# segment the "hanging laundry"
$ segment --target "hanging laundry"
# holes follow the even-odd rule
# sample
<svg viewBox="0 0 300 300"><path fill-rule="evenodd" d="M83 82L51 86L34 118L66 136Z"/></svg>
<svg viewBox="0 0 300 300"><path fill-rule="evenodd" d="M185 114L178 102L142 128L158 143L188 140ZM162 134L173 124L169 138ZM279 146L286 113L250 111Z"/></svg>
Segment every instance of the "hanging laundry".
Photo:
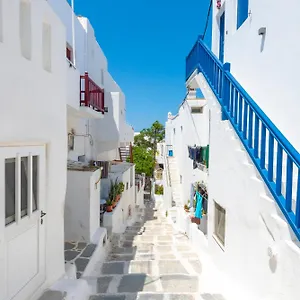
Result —
<svg viewBox="0 0 300 300"><path fill-rule="evenodd" d="M196 193L196 202L195 217L201 219L202 217L202 203L203 199L201 195L197 190Z"/></svg>
<svg viewBox="0 0 300 300"><path fill-rule="evenodd" d="M195 150L195 161L199 163L200 161L201 163L201 147L196 147Z"/></svg>

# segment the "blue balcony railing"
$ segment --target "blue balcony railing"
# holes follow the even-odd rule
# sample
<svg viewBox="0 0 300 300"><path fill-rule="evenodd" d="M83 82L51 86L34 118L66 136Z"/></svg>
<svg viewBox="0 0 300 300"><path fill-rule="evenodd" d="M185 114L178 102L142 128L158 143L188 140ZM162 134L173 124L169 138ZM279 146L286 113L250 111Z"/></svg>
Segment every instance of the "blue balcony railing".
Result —
<svg viewBox="0 0 300 300"><path fill-rule="evenodd" d="M195 70L202 73L207 81L219 102L222 108L222 119L230 121L232 125L244 146L260 174L297 237L300 241L300 156L297 151L243 88L231 74L229 63L222 64L206 45L205 45L200 37L197 41L186 59L186 76L187 80Z"/></svg>

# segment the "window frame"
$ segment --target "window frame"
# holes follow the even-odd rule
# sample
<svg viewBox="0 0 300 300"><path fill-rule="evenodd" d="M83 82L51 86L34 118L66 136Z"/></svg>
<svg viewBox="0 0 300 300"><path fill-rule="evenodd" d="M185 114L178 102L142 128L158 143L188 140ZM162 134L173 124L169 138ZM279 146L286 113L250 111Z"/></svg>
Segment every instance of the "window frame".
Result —
<svg viewBox="0 0 300 300"><path fill-rule="evenodd" d="M213 236L222 249L224 250L225 245L226 241L226 209L219 204L215 201L214 202L214 231ZM224 235L223 237L220 233L220 229L222 225L221 223L225 223L223 224L224 228ZM220 219L219 217L220 214Z"/></svg>
<svg viewBox="0 0 300 300"><path fill-rule="evenodd" d="M194 106L194 108L192 105L191 110L191 114L203 114L203 107Z"/></svg>
<svg viewBox="0 0 300 300"><path fill-rule="evenodd" d="M237 30L242 26L247 19L249 15L249 0L237 0Z"/></svg>

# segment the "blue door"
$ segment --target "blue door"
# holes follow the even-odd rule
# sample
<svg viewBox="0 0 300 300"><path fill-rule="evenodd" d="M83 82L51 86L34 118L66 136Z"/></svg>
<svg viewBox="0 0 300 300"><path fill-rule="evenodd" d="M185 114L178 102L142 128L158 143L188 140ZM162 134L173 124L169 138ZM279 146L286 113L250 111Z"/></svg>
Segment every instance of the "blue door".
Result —
<svg viewBox="0 0 300 300"><path fill-rule="evenodd" d="M221 15L220 20L220 32L219 49L219 59L223 64L224 60L224 50L225 32L225 12Z"/></svg>

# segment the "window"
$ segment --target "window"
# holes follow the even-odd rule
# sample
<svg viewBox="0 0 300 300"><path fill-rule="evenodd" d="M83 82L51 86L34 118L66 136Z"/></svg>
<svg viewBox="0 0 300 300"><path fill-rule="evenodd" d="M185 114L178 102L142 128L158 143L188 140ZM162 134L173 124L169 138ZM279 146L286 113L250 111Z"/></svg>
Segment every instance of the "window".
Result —
<svg viewBox="0 0 300 300"><path fill-rule="evenodd" d="M74 63L73 56L73 49L67 42L66 47L66 57L70 62Z"/></svg>
<svg viewBox="0 0 300 300"><path fill-rule="evenodd" d="M20 38L21 52L21 53L25 59L31 60L31 4L30 0L21 0L20 3L19 27Z"/></svg>
<svg viewBox="0 0 300 300"><path fill-rule="evenodd" d="M203 112L203 107L191 107L191 113L194 114L202 114Z"/></svg>
<svg viewBox="0 0 300 300"><path fill-rule="evenodd" d="M43 35L42 39L43 49L43 67L46 71L51 72L51 25L46 23L43 23Z"/></svg>
<svg viewBox="0 0 300 300"><path fill-rule="evenodd" d="M249 0L238 0L237 5L237 29L243 24L248 17Z"/></svg>
<svg viewBox="0 0 300 300"><path fill-rule="evenodd" d="M69 151L73 151L74 150L74 146L75 138L74 134L70 133L68 135L68 147Z"/></svg>
<svg viewBox="0 0 300 300"><path fill-rule="evenodd" d="M39 177L38 168L38 156L33 156L32 159L32 197L33 195L32 202L32 210L33 212L37 210L38 208L38 175Z"/></svg>
<svg viewBox="0 0 300 300"><path fill-rule="evenodd" d="M174 127L173 130L174 136L176 132Z"/></svg>
<svg viewBox="0 0 300 300"><path fill-rule="evenodd" d="M183 130L183 126L181 126L181 133Z"/></svg>
<svg viewBox="0 0 300 300"><path fill-rule="evenodd" d="M21 217L23 217L27 215L28 214L27 210L28 206L28 157L22 157L21 160Z"/></svg>
<svg viewBox="0 0 300 300"><path fill-rule="evenodd" d="M225 244L225 219L226 213L225 209L221 207L218 203L215 202L215 223L214 234L217 239L221 244L223 247Z"/></svg>
<svg viewBox="0 0 300 300"><path fill-rule="evenodd" d="M5 225L7 225L15 221L15 196L16 184L15 179L16 159L14 158L8 158L10 159L5 159Z"/></svg>
<svg viewBox="0 0 300 300"><path fill-rule="evenodd" d="M5 225L8 225L16 220L17 209L16 202L16 187L20 184L21 207L17 214L22 218L29 214L29 207L31 207L33 212L38 209L38 156L32 156L32 168L30 165L30 157L24 157L20 158L20 169L18 172L18 164L16 163L17 159L15 158L9 158L5 159ZM32 203L29 202L30 196L32 194ZM32 180L30 180L30 172L32 172ZM20 174L20 177L15 175Z"/></svg>

